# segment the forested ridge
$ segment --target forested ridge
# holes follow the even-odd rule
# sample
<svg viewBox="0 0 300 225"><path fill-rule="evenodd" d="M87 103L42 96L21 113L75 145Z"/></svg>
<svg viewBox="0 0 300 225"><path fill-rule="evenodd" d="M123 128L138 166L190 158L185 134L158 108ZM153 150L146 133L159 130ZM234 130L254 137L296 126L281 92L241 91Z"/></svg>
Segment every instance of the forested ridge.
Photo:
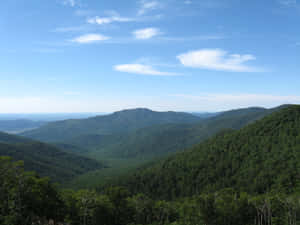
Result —
<svg viewBox="0 0 300 225"><path fill-rule="evenodd" d="M16 160L24 160L25 169L28 171L33 171L37 172L40 176L49 176L54 181L59 182L63 182L71 179L78 175L85 173L92 170L104 168L103 164L95 160L64 151L52 145L35 141L25 138L14 135L4 133L0 132L0 156L9 156Z"/></svg>
<svg viewBox="0 0 300 225"><path fill-rule="evenodd" d="M103 152L109 156L113 157L136 158L152 158L159 157L189 148L198 143L225 129L233 129L238 130L244 126L262 118L286 106L283 106L270 109L267 109L255 107L228 111L220 113L214 116L193 123L173 124L165 124L152 126L144 128L128 133L127 135L109 138L113 141L102 141L102 145L98 147Z"/></svg>
<svg viewBox="0 0 300 225"><path fill-rule="evenodd" d="M148 109L138 108L139 109L125 110L116 112L112 114L101 116L92 117L87 119L76 119L53 122L47 124L37 129L23 133L24 136L42 141L51 142L63 142L70 139L75 138L75 139L81 136L90 135L98 135L117 134L124 133L145 127L157 124L174 123L192 123L200 120L200 118L189 113L171 112L156 112Z"/></svg>
<svg viewBox="0 0 300 225"><path fill-rule="evenodd" d="M290 106L279 111L238 131L225 131L206 141L184 152L176 154L161 162L155 165L136 173L127 184L132 190L149 194L150 196L167 199L173 199L179 196L183 197L206 192L211 192L230 187L240 191L246 191L252 194L260 194L275 190L282 191L286 193L292 193L299 187L300 165L300 106Z"/></svg>
<svg viewBox="0 0 300 225"><path fill-rule="evenodd" d="M42 178L32 173L24 172L22 162L15 162L6 157L0 157L0 224L7 225L19 225L46 224L50 221L57 223L76 225L226 225L299 225L300 219L300 106L287 106L239 130L225 130L204 142L184 151L146 166L142 167L133 174L124 177L116 183L93 190L82 190L76 191L59 189L46 178Z"/></svg>

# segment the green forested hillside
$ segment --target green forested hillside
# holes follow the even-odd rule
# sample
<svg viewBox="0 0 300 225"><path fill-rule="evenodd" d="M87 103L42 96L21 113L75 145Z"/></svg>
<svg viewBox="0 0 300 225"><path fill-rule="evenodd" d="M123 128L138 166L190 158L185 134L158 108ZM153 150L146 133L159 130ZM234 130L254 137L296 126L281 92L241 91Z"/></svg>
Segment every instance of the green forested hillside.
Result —
<svg viewBox="0 0 300 225"><path fill-rule="evenodd" d="M2 132L0 132L0 143L9 143L13 144L20 143L27 143L33 141L30 139L19 136L6 133Z"/></svg>
<svg viewBox="0 0 300 225"><path fill-rule="evenodd" d="M118 133L123 133L135 130L141 128L157 124L176 123L186 123L198 121L200 118L191 114L174 112L156 112L146 109L135 109L131 110L127 110L116 112L112 114L103 116L99 116L86 119L68 120L50 123L37 129L23 133L23 135L37 140L51 142L62 142L69 139L76 138L83 135L98 135Z"/></svg>
<svg viewBox="0 0 300 225"><path fill-rule="evenodd" d="M158 157L179 151L190 147L210 137L223 129L239 129L246 125L282 108L278 108L269 109L259 108L249 108L229 111L218 114L217 116L201 120L194 123L176 124L167 124L159 125L143 128L122 136L111 136L107 139L103 138L98 138L99 144L94 146L93 150L97 156L97 150L101 156L104 154L113 157L136 158L145 158ZM74 144L79 142L88 143L79 138L80 139L74 140Z"/></svg>
<svg viewBox="0 0 300 225"><path fill-rule="evenodd" d="M103 168L103 165L97 161L70 153L61 150L51 145L34 141L13 135L2 133L0 133L0 156L9 156L16 160L23 160L25 165L25 170L31 170L36 171L39 175L44 176L49 176L55 181L63 182L71 179L78 175L85 173L92 170Z"/></svg>
<svg viewBox="0 0 300 225"><path fill-rule="evenodd" d="M234 131L224 132L187 151L177 154L155 165L136 173L126 183L131 190L135 192L142 192L156 198L173 199L182 196L191 196L197 194L216 191L230 187L240 191L246 191L253 194L260 194L268 192L272 190L282 191L286 193L293 193L299 188L300 174L300 106L290 106L272 114L238 131Z"/></svg>

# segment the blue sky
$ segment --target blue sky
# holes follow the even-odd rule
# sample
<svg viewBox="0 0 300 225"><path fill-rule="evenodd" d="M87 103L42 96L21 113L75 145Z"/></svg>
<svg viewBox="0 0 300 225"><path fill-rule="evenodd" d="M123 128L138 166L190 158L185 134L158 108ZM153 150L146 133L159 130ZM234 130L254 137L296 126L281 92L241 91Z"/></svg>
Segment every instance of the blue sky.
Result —
<svg viewBox="0 0 300 225"><path fill-rule="evenodd" d="M161 111L169 110L184 111L217 111L250 106L258 106L271 107L287 103L300 103L300 66L300 3L295 0L253 0L249 1L233 0L100 0L2 0L0 10L0 95L1 113L64 112L109 112L127 108L145 107Z"/></svg>

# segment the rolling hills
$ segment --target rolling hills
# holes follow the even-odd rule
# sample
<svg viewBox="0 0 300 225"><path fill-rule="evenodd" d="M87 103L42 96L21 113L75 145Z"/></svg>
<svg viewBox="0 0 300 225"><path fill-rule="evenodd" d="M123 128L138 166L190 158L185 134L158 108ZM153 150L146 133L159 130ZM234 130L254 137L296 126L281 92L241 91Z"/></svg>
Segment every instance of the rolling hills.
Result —
<svg viewBox="0 0 300 225"><path fill-rule="evenodd" d="M24 119L17 119L15 120L0 120L0 131L14 133L18 133L37 128L47 123L43 121L35 121Z"/></svg>
<svg viewBox="0 0 300 225"><path fill-rule="evenodd" d="M277 192L292 193L300 189L300 106L287 106L256 122L245 127L238 131L230 131L222 132L206 141L190 149L172 156L154 164L137 172L129 178L125 179L125 184L135 193L141 192L153 197L162 199L172 199L186 196L190 196L206 192L212 192L220 190L224 188L232 188L254 194L261 194L269 192L273 190Z"/></svg>
<svg viewBox="0 0 300 225"><path fill-rule="evenodd" d="M91 150L89 154L102 156L128 158L151 158L164 156L190 147L210 137L220 131L226 129L239 129L246 125L258 120L271 113L280 109L286 106L281 106L281 107L270 109L259 108L255 107L228 111L217 114L219 115L191 123L161 124L143 128L121 135L111 135L104 137L93 138L92 136L82 137L73 140L69 140L70 143L84 147L85 146L89 146Z"/></svg>
<svg viewBox="0 0 300 225"><path fill-rule="evenodd" d="M21 137L0 132L0 156L9 156L13 158L13 160L24 160L25 170L32 170L37 172L41 176L47 176L51 177L55 181L60 182L64 182L73 178L78 175L94 170L103 168L105 166L98 161L63 151L56 147L52 145L34 141Z"/></svg>
<svg viewBox="0 0 300 225"><path fill-rule="evenodd" d="M77 138L84 135L99 135L120 134L125 133L149 126L154 125L170 123L192 123L200 120L199 117L186 113L170 112L155 112L148 109L140 108L139 109L125 110L108 115L93 117L86 119L68 120L49 123L46 125L34 130L22 133L22 135L37 140L49 142L63 142L70 139Z"/></svg>

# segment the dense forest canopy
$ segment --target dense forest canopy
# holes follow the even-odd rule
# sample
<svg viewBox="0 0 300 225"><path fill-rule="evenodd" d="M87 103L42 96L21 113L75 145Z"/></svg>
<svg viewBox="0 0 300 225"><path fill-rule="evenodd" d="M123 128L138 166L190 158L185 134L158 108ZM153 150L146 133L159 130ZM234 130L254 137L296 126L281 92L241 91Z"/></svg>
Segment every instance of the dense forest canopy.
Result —
<svg viewBox="0 0 300 225"><path fill-rule="evenodd" d="M299 188L300 160L300 106L291 106L273 114L238 131L233 131L223 132L199 145L196 146L191 149L173 156L155 165L136 173L127 184L132 190L149 194L150 196L168 199L173 199L180 196L189 196L206 192L210 192L230 187L240 191L246 191L252 194L262 194L273 190L282 191L286 193L293 193Z"/></svg>
<svg viewBox="0 0 300 225"><path fill-rule="evenodd" d="M92 159L81 156L68 152L49 144L38 142L25 138L14 135L4 133L0 133L0 155L12 157L15 160L23 160L27 171L33 171L37 172L40 176L49 176L55 181L63 182L71 179L78 175L97 169L100 169L104 167L102 163ZM74 147L72 150L74 151Z"/></svg>

